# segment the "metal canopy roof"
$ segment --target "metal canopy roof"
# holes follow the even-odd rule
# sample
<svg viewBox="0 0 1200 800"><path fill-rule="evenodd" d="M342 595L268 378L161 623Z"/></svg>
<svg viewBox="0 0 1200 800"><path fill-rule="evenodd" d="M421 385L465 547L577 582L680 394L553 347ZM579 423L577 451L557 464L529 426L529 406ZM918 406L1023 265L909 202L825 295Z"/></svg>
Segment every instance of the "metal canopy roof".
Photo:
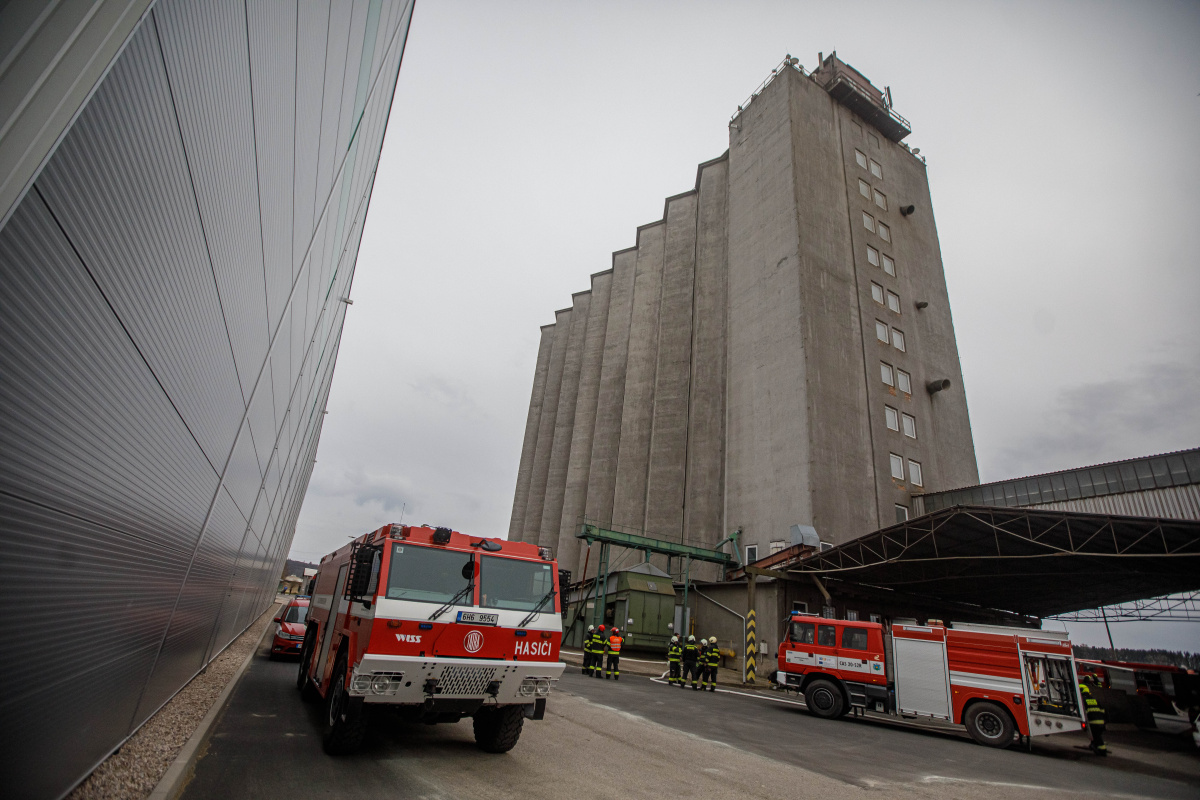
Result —
<svg viewBox="0 0 1200 800"><path fill-rule="evenodd" d="M970 506L956 506L894 525L804 559L789 571L828 577L945 600L1040 617L1182 592L1200 590L1200 521L1111 516L1073 512Z"/></svg>

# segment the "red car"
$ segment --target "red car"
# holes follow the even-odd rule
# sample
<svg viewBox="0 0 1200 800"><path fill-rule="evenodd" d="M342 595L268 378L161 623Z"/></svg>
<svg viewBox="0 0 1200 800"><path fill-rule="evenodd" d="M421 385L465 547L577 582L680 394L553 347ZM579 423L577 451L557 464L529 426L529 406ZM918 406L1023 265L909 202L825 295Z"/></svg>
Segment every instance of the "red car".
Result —
<svg viewBox="0 0 1200 800"><path fill-rule="evenodd" d="M274 634L270 655L272 659L286 655L299 655L305 635L306 623L309 607L309 601L307 597L294 599L288 604L280 615L274 618L274 622L278 623L278 627Z"/></svg>

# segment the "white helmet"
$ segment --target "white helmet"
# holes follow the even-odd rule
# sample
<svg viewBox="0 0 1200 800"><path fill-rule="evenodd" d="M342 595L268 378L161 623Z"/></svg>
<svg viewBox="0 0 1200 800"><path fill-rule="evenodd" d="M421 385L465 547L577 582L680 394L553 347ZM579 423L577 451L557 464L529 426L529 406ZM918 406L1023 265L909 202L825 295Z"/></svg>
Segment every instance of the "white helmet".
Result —
<svg viewBox="0 0 1200 800"><path fill-rule="evenodd" d="M693 635L689 635L688 637L688 641L694 643L695 641L695 636Z"/></svg>
<svg viewBox="0 0 1200 800"><path fill-rule="evenodd" d="M593 631L595 628L595 626L593 625L589 625L588 627L588 631Z"/></svg>
<svg viewBox="0 0 1200 800"><path fill-rule="evenodd" d="M709 642L714 645L717 641L717 637L713 636L714 637L710 637Z"/></svg>
<svg viewBox="0 0 1200 800"><path fill-rule="evenodd" d="M676 634L671 637L671 641L674 642L678 642L679 638L677 634Z"/></svg>

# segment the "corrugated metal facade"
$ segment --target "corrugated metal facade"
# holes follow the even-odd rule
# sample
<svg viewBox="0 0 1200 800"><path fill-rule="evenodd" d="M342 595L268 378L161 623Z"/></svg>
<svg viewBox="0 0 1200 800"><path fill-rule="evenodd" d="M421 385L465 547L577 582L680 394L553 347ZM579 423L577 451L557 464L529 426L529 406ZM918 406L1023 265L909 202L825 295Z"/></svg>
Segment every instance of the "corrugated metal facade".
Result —
<svg viewBox="0 0 1200 800"><path fill-rule="evenodd" d="M918 515L958 505L1013 507L1173 519L1200 520L1200 448L1098 465L929 494L916 498L915 509Z"/></svg>
<svg viewBox="0 0 1200 800"><path fill-rule="evenodd" d="M359 244L414 0L331 2L161 0L143 20L0 233L0 453L0 606L6 616L0 662L0 782L6 797L60 797L136 729L268 606L274 592L312 469Z"/></svg>

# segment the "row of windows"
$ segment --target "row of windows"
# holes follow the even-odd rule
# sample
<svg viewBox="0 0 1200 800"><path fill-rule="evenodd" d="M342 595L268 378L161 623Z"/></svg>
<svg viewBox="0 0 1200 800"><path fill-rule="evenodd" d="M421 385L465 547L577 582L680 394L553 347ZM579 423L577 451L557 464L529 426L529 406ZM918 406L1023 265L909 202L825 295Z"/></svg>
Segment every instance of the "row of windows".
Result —
<svg viewBox="0 0 1200 800"><path fill-rule="evenodd" d="M873 282L871 284L871 291L873 300L881 305L885 305L892 311L896 313L901 313L900 300L898 295L890 290L885 291L883 287Z"/></svg>
<svg viewBox="0 0 1200 800"><path fill-rule="evenodd" d="M895 368L890 364L881 361L881 377L883 382L890 387L897 388L902 392L908 394L912 393L911 375L902 369Z"/></svg>
<svg viewBox="0 0 1200 800"><path fill-rule="evenodd" d="M868 169L873 176L879 179L883 178L881 165L873 159L869 159L863 152L855 149L855 156L857 164L864 169Z"/></svg>
<svg viewBox="0 0 1200 800"><path fill-rule="evenodd" d="M869 263L877 267L881 267L885 272L893 277L896 277L896 268L894 260L889 256L870 246L867 246L867 255Z"/></svg>
<svg viewBox="0 0 1200 800"><path fill-rule="evenodd" d="M905 338L903 332L893 327L882 321L876 320L876 329L877 339L883 344L891 343L898 351L905 352Z"/></svg>
<svg viewBox="0 0 1200 800"><path fill-rule="evenodd" d="M888 209L886 195L870 186L866 181L859 179L858 183L860 194L865 198L869 200L873 200L875 204L884 211Z"/></svg>
<svg viewBox="0 0 1200 800"><path fill-rule="evenodd" d="M917 438L915 421L914 417L906 413L898 412L898 410L890 406L885 406L885 422L888 429L899 432L903 428L903 434L908 437L913 439Z"/></svg>
<svg viewBox="0 0 1200 800"><path fill-rule="evenodd" d="M863 221L864 227L873 233L875 233L882 239L887 242L891 242L890 233L890 229L885 223L876 221L874 217L863 211Z"/></svg>
<svg viewBox="0 0 1200 800"><path fill-rule="evenodd" d="M894 479L901 481L905 480L905 459L901 456L894 453L890 453L890 460L891 474ZM923 486L923 477L920 463L911 459L907 459L908 471L908 480L912 485L919 486Z"/></svg>

